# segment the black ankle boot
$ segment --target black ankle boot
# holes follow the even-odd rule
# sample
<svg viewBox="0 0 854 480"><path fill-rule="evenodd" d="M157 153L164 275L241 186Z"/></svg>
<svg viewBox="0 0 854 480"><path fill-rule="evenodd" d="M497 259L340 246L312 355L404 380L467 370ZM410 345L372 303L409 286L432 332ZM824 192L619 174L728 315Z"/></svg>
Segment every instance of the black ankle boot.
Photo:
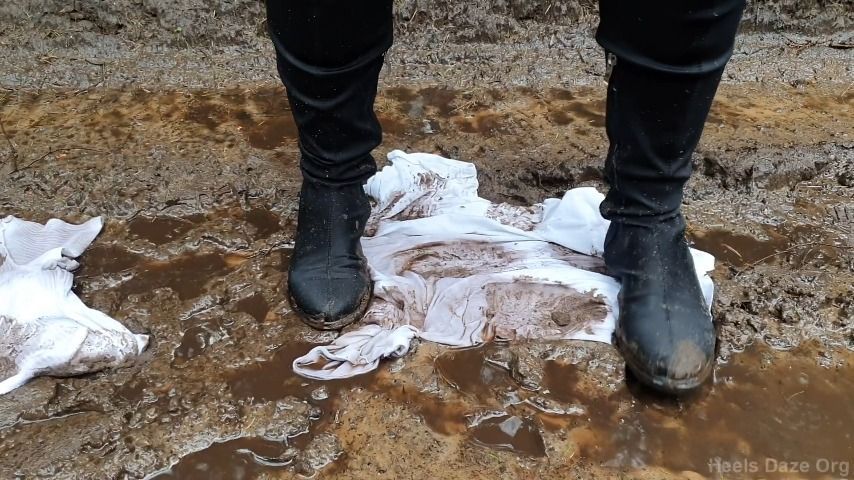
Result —
<svg viewBox="0 0 854 480"><path fill-rule="evenodd" d="M360 240L370 213L370 204L361 184L331 185L320 182L304 180L300 196L298 222L295 245L290 264L288 282L289 298L293 307L308 325L323 330L339 329L359 319L366 309L370 299L372 287L366 261L362 253Z"/></svg>
<svg viewBox="0 0 854 480"><path fill-rule="evenodd" d="M739 10L734 2L736 6L723 34L718 33L720 58L708 60L706 51L688 52L678 60L695 60L684 65L672 64L666 68L641 51L617 59L609 80L606 123L610 146L605 171L610 189L600 208L603 216L612 221L605 243L605 261L611 272L623 282L618 303L620 309L615 341L630 371L645 385L666 393L677 394L695 389L707 379L713 367L715 351L715 331L684 235L685 225L681 212L683 189L692 171L691 156L698 142L730 49ZM685 18L715 22L715 15L691 16ZM689 21L685 28L695 28Z"/></svg>
<svg viewBox="0 0 854 480"><path fill-rule="evenodd" d="M623 356L629 369L642 383L657 390L674 394L691 390L699 386L708 376L712 369L715 352L715 332L711 316L703 295L684 234L685 228L683 218L679 215L670 219L647 225L637 225L612 222L605 242L605 261L612 273L620 279L622 285L619 298L619 319L615 336L616 344Z"/></svg>

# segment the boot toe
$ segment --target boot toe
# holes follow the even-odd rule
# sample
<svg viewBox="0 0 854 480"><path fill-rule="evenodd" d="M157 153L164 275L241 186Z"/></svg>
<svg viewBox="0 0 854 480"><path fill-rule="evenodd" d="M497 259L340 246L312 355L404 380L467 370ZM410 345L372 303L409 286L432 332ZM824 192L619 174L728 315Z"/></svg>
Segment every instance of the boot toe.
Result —
<svg viewBox="0 0 854 480"><path fill-rule="evenodd" d="M617 333L618 345L630 370L642 382L655 389L667 393L676 394L688 392L700 386L708 376L713 365L714 355L714 329L710 318L705 312L666 321L655 321L655 314L646 313L636 321L631 318L640 312L627 312L625 316L621 315L621 326Z"/></svg>
<svg viewBox="0 0 854 480"><path fill-rule="evenodd" d="M289 297L294 308L308 324L316 328L325 329L339 329L357 320L364 312L370 296L370 281L363 275L355 275L351 278L340 279L314 278L302 279L292 275L288 280Z"/></svg>

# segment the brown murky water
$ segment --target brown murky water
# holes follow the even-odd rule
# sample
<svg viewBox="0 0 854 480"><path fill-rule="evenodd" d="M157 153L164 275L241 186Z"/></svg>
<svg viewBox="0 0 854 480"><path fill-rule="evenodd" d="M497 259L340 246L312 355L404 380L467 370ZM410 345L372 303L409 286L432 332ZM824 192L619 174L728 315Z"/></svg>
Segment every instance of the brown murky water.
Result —
<svg viewBox="0 0 854 480"><path fill-rule="evenodd" d="M131 236L145 239L156 245L162 245L179 239L193 228L204 220L204 216L200 215L194 215L186 218L162 217L137 217L131 220L128 224L128 230Z"/></svg>
<svg viewBox="0 0 854 480"><path fill-rule="evenodd" d="M788 355L761 347L754 347L716 370L714 384L693 398L678 400L657 397L629 388L606 399L591 399L572 387L572 378L578 375L572 365L554 365L547 372L547 381L558 400L588 406L588 423L578 435L583 453L607 465L629 467L660 465L675 471L693 471L713 474L717 459L731 463L745 461L760 464L788 461L806 461L812 463L814 475L820 459L848 460L854 457L854 444L851 432L841 426L854 424L854 410L843 400L854 391L851 363L826 367L819 366L807 355L809 348Z"/></svg>
<svg viewBox="0 0 854 480"><path fill-rule="evenodd" d="M489 416L478 420L471 428L471 438L477 444L491 448L508 450L518 454L539 457L545 456L545 446L537 425L532 419L501 414L496 416Z"/></svg>
<svg viewBox="0 0 854 480"><path fill-rule="evenodd" d="M851 248L848 242L840 236L831 234L818 227L811 225L782 225L777 227L764 224L763 229L767 239L759 239L753 236L735 233L726 230L718 229L694 233L692 239L696 248L712 253L719 260L734 267L739 268L765 263L772 264L788 263L797 269L809 265L820 267L828 265L842 266L839 262L842 249Z"/></svg>
<svg viewBox="0 0 854 480"><path fill-rule="evenodd" d="M456 400L442 400L395 383L387 372L343 382L314 382L290 374L290 362L311 346L296 342L276 351L271 360L235 372L228 383L234 395L257 403L296 395L329 412L339 393L356 387L414 411L440 436L461 436L473 445L532 458L548 456L544 435L563 432L576 446L579 459L617 469L637 469L656 465L673 472L689 471L728 478L738 464L753 466L767 478L789 478L785 462L797 462L803 468L796 473L803 478L845 477L846 462L854 457L854 440L845 425L854 425L854 413L848 401L854 392L854 355L849 354L828 367L815 364L815 346L805 346L794 352L778 352L756 345L716 369L714 382L693 396L677 399L658 396L642 389L632 382L603 397L589 388L590 375L585 366L549 360L544 363L544 382L541 391L524 390L508 374L508 346L493 344L478 348L448 351L435 359L435 367L441 378L461 394ZM185 457L171 469L152 478L252 478L289 468L297 454L297 448L308 443L316 432L329 427L328 421L293 440L274 440L252 437L223 440Z"/></svg>
<svg viewBox="0 0 854 480"><path fill-rule="evenodd" d="M187 456L168 471L147 477L151 480L180 479L185 480L232 480L257 478L262 474L285 470L294 461L295 451L288 448L287 442L280 442L258 438L237 438L216 443L205 449Z"/></svg>
<svg viewBox="0 0 854 480"><path fill-rule="evenodd" d="M523 455L543 455L540 430L567 431L578 445L581 456L609 467L636 468L655 465L674 471L691 471L714 476L722 468L740 462L758 466L773 477L785 478L783 462L808 462L812 470L799 472L810 478L819 478L831 461L842 462L854 460L854 434L844 426L854 425L854 411L847 400L854 392L854 355L846 354L843 360L828 366L816 365L814 346L804 346L793 352L777 352L761 346L754 346L716 369L714 383L692 396L679 399L658 396L642 389L632 382L606 397L591 396L581 366L551 361L545 363L544 391L533 393L516 388L520 398L537 398L537 404L562 405L566 414L555 414L556 409L533 408L518 398L506 412L491 415L475 423L470 432L475 443L494 448L509 449ZM495 364L495 346L446 353L437 359L436 365L443 378L461 391L483 399L492 395L500 398L512 390L510 377ZM845 465L836 466L836 475L844 475Z"/></svg>
<svg viewBox="0 0 854 480"><path fill-rule="evenodd" d="M251 404L262 404L289 398L296 398L307 402L315 408L311 416L317 421L307 430L296 435L277 438L266 436L249 436L218 440L207 447L182 458L171 467L147 478L154 479L254 479L281 472L301 471L307 467L300 465L297 458L299 451L304 450L331 421L330 412L339 400L339 391L366 387L374 382L374 375L367 375L345 380L322 382L302 378L293 374L291 366L295 358L306 353L313 345L298 341L287 343L273 353L272 358L246 366L232 372L227 380L228 388L233 397Z"/></svg>

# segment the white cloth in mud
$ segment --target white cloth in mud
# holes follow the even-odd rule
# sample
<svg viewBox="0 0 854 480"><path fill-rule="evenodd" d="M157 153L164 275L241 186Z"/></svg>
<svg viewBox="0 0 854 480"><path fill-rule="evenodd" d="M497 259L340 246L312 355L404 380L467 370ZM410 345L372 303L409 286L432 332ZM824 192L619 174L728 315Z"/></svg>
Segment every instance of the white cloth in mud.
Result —
<svg viewBox="0 0 854 480"><path fill-rule="evenodd" d="M562 199L551 198L530 207L496 204L479 197L475 165L434 155L393 151L388 156L391 163L369 180L364 188L375 203L362 244L374 283L374 299L360 324L328 345L317 347L293 362L294 372L305 377L324 380L350 377L376 369L381 358L404 356L414 337L451 346L473 346L492 339L574 339L610 342L617 318L619 283L607 274L601 257L609 222L601 217L598 207L604 196L591 187L568 190ZM714 258L708 253L692 250L694 262L707 302L711 305L714 286L707 273L714 269Z"/></svg>
<svg viewBox="0 0 854 480"><path fill-rule="evenodd" d="M109 366L116 366L140 354L148 345L148 336L134 334L120 323L99 311L89 308L71 291L73 280L72 272L80 265L75 261L102 230L101 218L95 218L76 226L53 218L43 225L8 216L0 221L0 381L0 394L8 393L38 375L67 376L93 372Z"/></svg>

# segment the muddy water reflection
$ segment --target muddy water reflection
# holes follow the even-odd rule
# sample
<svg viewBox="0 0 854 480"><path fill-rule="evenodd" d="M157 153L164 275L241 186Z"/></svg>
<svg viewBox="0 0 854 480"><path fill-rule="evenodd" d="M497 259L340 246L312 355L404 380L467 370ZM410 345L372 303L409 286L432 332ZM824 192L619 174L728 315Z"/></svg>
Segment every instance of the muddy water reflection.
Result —
<svg viewBox="0 0 854 480"><path fill-rule="evenodd" d="M500 366L499 353L503 350L491 344L483 347L452 350L441 355L436 359L435 366L438 374L453 387L465 393L472 394L477 398L481 400L488 398L498 390L504 390L513 388L513 383L507 371Z"/></svg>
<svg viewBox="0 0 854 480"><path fill-rule="evenodd" d="M298 357L308 352L314 345L303 342L288 342L273 353L272 358L237 370L229 377L228 384L232 395L236 398L256 403L279 400L290 396L307 399L312 399L314 403L320 403L335 398L340 390L368 386L373 383L376 374L368 374L348 379L321 382L300 377L293 372L292 363Z"/></svg>
<svg viewBox="0 0 854 480"><path fill-rule="evenodd" d="M223 255L219 253L206 253L202 254L187 254L165 261L154 261L144 264L138 269L137 273L121 286L122 293L126 295L147 293L159 288L168 288L175 292L181 300L193 299L204 293L207 283L216 278L224 275L237 266L245 262L246 258L239 255Z"/></svg>
<svg viewBox="0 0 854 480"><path fill-rule="evenodd" d="M583 455L607 465L618 467L662 466L675 471L687 470L709 475L709 460L719 457L728 462L749 460L764 466L767 458L782 461L807 461L815 467L817 459L844 461L854 458L854 437L847 426L854 425L854 411L850 403L854 388L851 364L827 369L816 365L816 351L804 348L792 353L773 352L765 347L753 347L717 369L715 385L695 398L676 400L656 397L636 389L632 395L626 388L605 399L590 397L582 390L572 388L573 379L578 377L577 367L552 363L546 373L546 382L555 397L563 401L583 403L588 409L588 422L564 419L563 425L552 417L547 424L556 427L580 427L572 432Z"/></svg>
<svg viewBox="0 0 854 480"><path fill-rule="evenodd" d="M807 347L783 354L757 345L717 369L715 382L693 397L677 399L655 396L630 381L611 394L602 393L584 364L574 365L548 360L544 361L543 388L536 392L521 389L513 383L514 360L507 346L495 344L480 348L448 351L438 357L434 365L441 378L460 392L458 397L439 398L386 372L345 381L319 382L296 377L290 368L294 358L305 353L312 345L296 341L282 346L267 360L236 369L227 381L233 398L255 404L295 397L319 407L320 418L312 424L309 433L284 442L253 438L225 441L183 458L164 478L255 478L284 469L318 432L334 429L331 412L339 407L336 401L342 389L359 388L418 413L426 425L442 435L459 435L484 448L507 451L526 458L544 457L555 432L577 445L578 458L626 471L651 466L715 476L708 463L719 457L723 462L750 461L765 465L766 459L806 461L815 466L818 459L845 461L854 458L854 438L845 426L854 425L854 410L849 407L854 388L851 364L854 355L844 354L831 369L817 365L818 350ZM568 407L563 414L531 407L534 397ZM231 477L201 476L212 471L230 472ZM804 477L817 477L815 469ZM358 403L345 408L360 409Z"/></svg>
<svg viewBox="0 0 854 480"><path fill-rule="evenodd" d="M545 456L545 445L537 426L531 419L507 415L500 415L493 417L485 418L474 425L471 430L472 439L478 444L492 448L512 451L524 455L540 457Z"/></svg>
<svg viewBox="0 0 854 480"><path fill-rule="evenodd" d="M286 469L293 461L296 451L283 442L251 437L234 439L213 444L207 448L183 457L176 465L166 471L148 477L149 480L179 479L184 480L240 480L256 478L261 475Z"/></svg>
<svg viewBox="0 0 854 480"><path fill-rule="evenodd" d="M333 409L341 390L368 386L375 383L375 375L366 375L352 379L324 382L310 380L294 375L291 364L295 358L308 352L315 345L298 341L287 343L275 351L270 359L258 362L236 370L228 376L227 382L232 396L239 400L257 404L284 399L290 397L306 401L319 408L307 433L288 438L282 441L258 437L244 437L216 442L208 447L183 457L173 466L148 478L151 479L180 479L184 480L207 479L243 479L268 478L286 470L290 472L294 470L294 460L320 433L328 428L332 418L328 411Z"/></svg>
<svg viewBox="0 0 854 480"><path fill-rule="evenodd" d="M787 262L799 269L807 265L821 266L826 265L840 266L840 250L833 245L846 245L842 240L819 228L809 225L784 225L777 227L766 225L762 227L768 239L759 239L752 236L736 233L721 229L715 229L695 233L691 236L696 248L712 253L718 260L738 268L763 263L773 264Z"/></svg>
<svg viewBox="0 0 854 480"><path fill-rule="evenodd" d="M143 238L156 245L162 245L181 238L188 232L204 220L204 216L200 214L185 218L167 217L137 217L128 222L128 230L131 236Z"/></svg>

